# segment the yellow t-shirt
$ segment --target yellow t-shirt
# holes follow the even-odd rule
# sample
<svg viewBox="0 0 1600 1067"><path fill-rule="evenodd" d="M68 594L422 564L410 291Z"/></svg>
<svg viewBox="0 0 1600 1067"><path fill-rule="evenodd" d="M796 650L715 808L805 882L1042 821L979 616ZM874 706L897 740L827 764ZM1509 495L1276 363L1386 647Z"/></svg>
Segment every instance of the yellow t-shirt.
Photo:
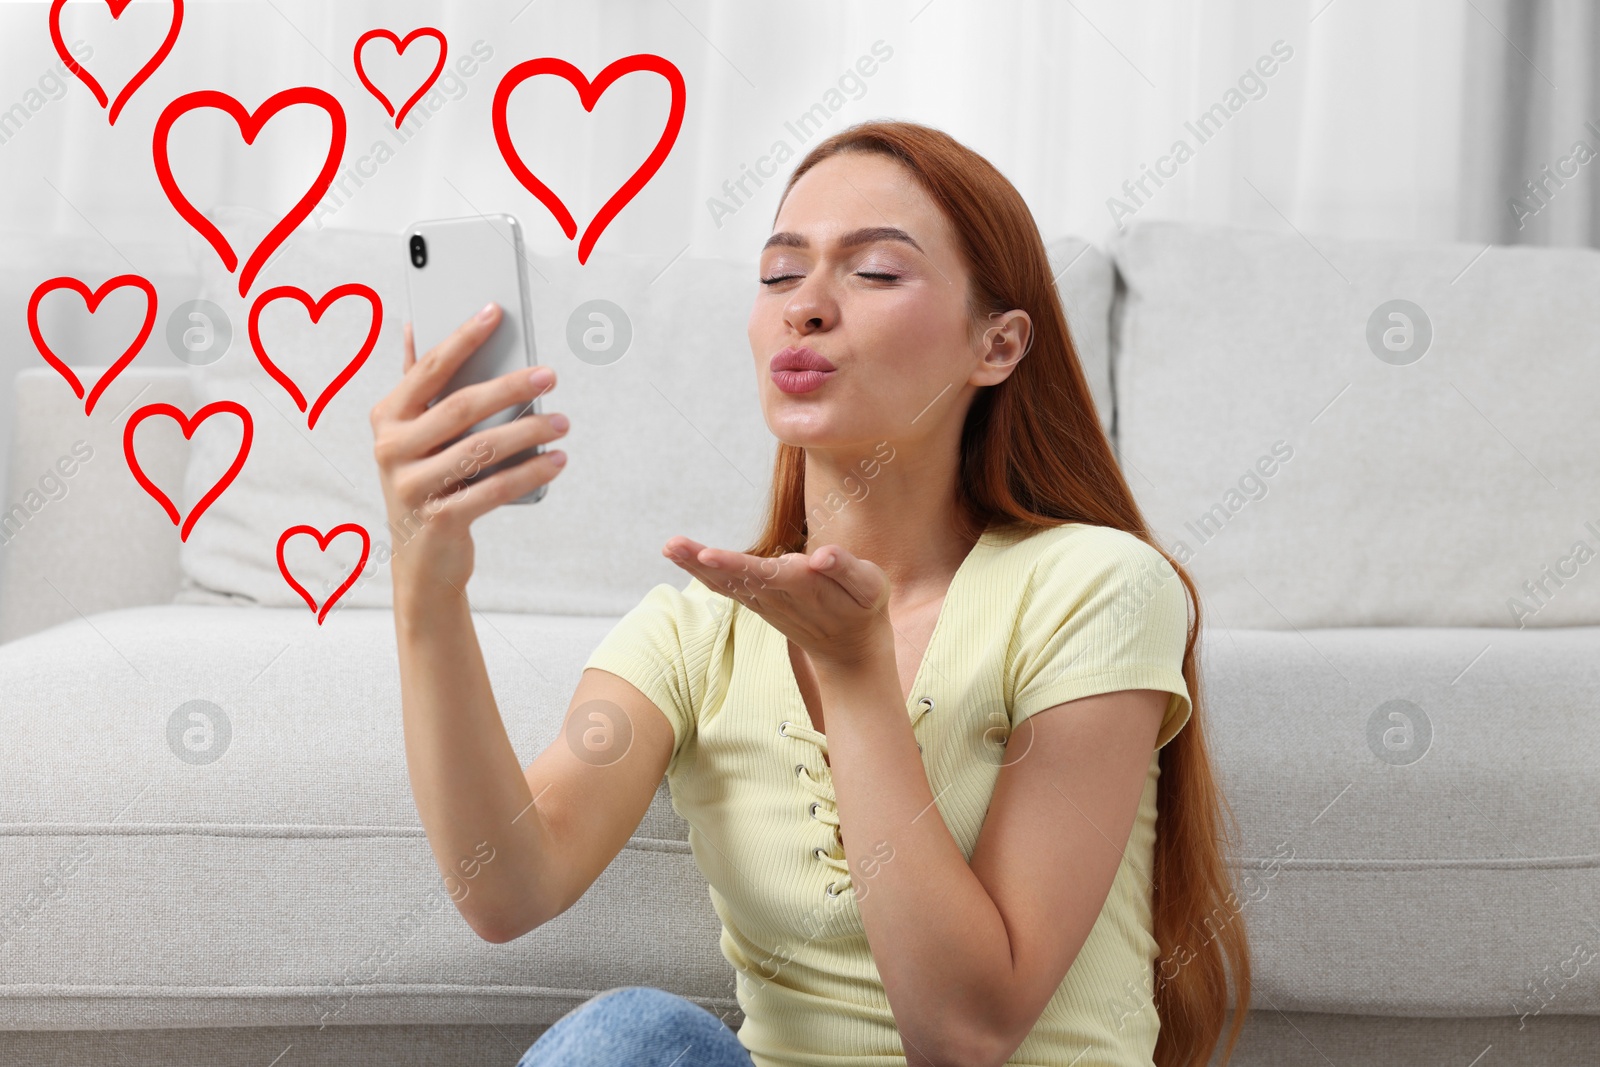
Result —
<svg viewBox="0 0 1600 1067"><path fill-rule="evenodd" d="M667 775L674 808L689 823L689 843L723 927L720 948L737 972L737 997L746 1018L737 1033L758 1067L882 1067L907 1061L849 882L827 765L793 674L783 633L744 606L691 579L682 590L658 584L608 634L585 664L621 676L647 694L671 722L676 743ZM1185 589L1160 553L1131 534L1109 527L1071 523L1022 536L987 531L960 565L947 592L909 698L908 709L939 814L969 861L979 836L1004 756L1003 739L1029 715L1084 696L1126 689L1155 689L1172 693L1157 739L1158 750L1189 720L1190 702L1181 668L1188 618ZM1135 824L1107 899L1080 953L1035 1025L1007 1063L1037 1067L1151 1065L1159 1023L1152 999L1157 945L1150 931L1158 756L1153 752Z"/></svg>

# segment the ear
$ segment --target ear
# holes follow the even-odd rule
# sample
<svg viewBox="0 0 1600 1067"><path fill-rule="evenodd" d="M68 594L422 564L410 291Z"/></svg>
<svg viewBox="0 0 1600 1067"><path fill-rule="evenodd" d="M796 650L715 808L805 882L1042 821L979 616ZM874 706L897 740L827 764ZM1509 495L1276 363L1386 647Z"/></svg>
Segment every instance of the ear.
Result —
<svg viewBox="0 0 1600 1067"><path fill-rule="evenodd" d="M996 312L989 315L990 324L984 332L979 351L980 364L970 379L970 384L986 386L994 385L1007 379L1031 348L1033 333L1031 319L1027 312L1020 309L1004 312Z"/></svg>

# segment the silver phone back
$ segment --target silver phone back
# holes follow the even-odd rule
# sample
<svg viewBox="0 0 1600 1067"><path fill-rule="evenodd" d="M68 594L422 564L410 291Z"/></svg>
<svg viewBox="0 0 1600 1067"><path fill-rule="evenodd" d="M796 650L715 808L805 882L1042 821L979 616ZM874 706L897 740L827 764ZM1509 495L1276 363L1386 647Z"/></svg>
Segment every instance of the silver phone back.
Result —
<svg viewBox="0 0 1600 1067"><path fill-rule="evenodd" d="M494 332L457 370L428 405L457 389L482 382L536 363L520 225L510 214L492 214L416 222L405 231L401 252L406 255L407 290L415 351L419 358L440 343L491 300L502 308L503 316ZM531 405L520 405L492 413L449 442L519 417L542 412L537 398ZM541 445L489 463L467 480L469 484L545 450ZM421 235L426 245L426 265L415 267L409 248L412 235ZM512 502L529 503L542 499L546 486Z"/></svg>

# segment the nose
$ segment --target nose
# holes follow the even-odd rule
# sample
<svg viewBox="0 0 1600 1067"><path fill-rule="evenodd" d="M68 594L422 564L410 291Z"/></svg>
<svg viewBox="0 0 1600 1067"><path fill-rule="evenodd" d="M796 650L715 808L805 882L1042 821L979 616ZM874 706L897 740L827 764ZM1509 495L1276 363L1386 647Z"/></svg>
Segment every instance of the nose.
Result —
<svg viewBox="0 0 1600 1067"><path fill-rule="evenodd" d="M784 308L784 318L786 325L800 334L807 334L831 327L836 317L836 306L818 272L804 279L792 293Z"/></svg>

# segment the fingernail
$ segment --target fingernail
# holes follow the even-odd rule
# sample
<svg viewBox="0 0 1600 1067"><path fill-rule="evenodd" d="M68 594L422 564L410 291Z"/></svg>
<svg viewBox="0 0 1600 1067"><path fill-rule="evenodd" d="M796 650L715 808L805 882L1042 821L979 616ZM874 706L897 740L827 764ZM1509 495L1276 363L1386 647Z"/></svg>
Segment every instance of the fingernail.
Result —
<svg viewBox="0 0 1600 1067"><path fill-rule="evenodd" d="M700 561L705 567L716 569L720 569L720 564L713 558L707 558Z"/></svg>
<svg viewBox="0 0 1600 1067"><path fill-rule="evenodd" d="M478 322L487 322L493 315L496 307L495 303L491 301L483 307L477 315Z"/></svg>
<svg viewBox="0 0 1600 1067"><path fill-rule="evenodd" d="M559 468L564 466L567 461L567 454L563 451L557 450L548 453L552 465Z"/></svg>
<svg viewBox="0 0 1600 1067"><path fill-rule="evenodd" d="M541 389L549 385L553 382L553 373L548 367L541 367L529 373L529 381L532 386L536 388Z"/></svg>
<svg viewBox="0 0 1600 1067"><path fill-rule="evenodd" d="M550 416L548 421L551 427L560 432L564 432L568 429L570 424L568 418L563 414L557 413Z"/></svg>

